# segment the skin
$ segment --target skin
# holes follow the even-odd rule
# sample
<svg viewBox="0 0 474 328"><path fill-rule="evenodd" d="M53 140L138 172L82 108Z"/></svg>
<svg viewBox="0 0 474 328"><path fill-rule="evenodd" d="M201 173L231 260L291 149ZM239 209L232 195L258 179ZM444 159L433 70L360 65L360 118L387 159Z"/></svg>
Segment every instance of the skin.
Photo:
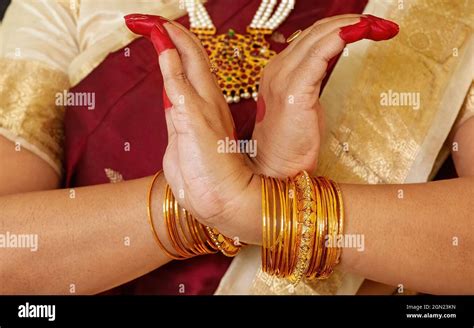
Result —
<svg viewBox="0 0 474 328"><path fill-rule="evenodd" d="M283 51L277 56L273 58L265 68L260 85L260 93L257 105L257 122L252 139L257 140L258 156L254 159L249 160L249 166L265 167L271 176L283 178L287 176L293 176L303 169L313 173L317 164L320 145L320 136L324 130L324 110L319 101L321 86L331 59L340 54L348 42L354 42L366 38L374 40L382 40L394 37L398 32L398 26L394 23L371 16L365 17L352 14L328 18L317 22L310 28L304 31ZM280 127L276 131L274 127ZM295 130L294 126L300 127Z"/></svg>
<svg viewBox="0 0 474 328"><path fill-rule="evenodd" d="M457 150L453 148L452 154L456 169L459 176L474 176L474 149L473 145L474 135L474 117L472 117L466 121L455 131L454 136L452 142L457 144Z"/></svg>
<svg viewBox="0 0 474 328"><path fill-rule="evenodd" d="M146 214L146 192L151 181L151 177L118 183L74 189L76 198L70 199L70 190L48 190L58 188L60 179L51 167L41 159L24 148L17 152L13 143L0 136L0 231L15 233L33 233L38 235L39 248L37 252L23 249L0 248L0 294L69 294L73 283L76 294L96 294L132 280L169 262L169 258L162 253L152 236ZM186 64L182 67L188 74L195 75L201 73L203 67L189 64L195 59L196 41L188 37L179 39L180 30L171 28L170 33L175 42L180 48L180 56ZM161 207L165 181L162 174L154 185L153 211L155 223L163 222ZM203 103L205 109L222 99L220 92L210 88L202 90L211 104ZM155 224L159 234L166 247L171 250L163 225ZM169 145L166 162L175 165L169 159L177 155L177 146ZM180 76L170 70L167 76L179 80ZM233 131L233 123L229 120L225 132ZM229 115L227 107L222 107L223 115ZM128 236L131 245L126 247L124 240ZM170 130L172 139L175 130ZM171 96L176 97L176 93L170 92ZM173 55L178 59L176 49ZM182 121L183 127L188 122ZM209 163L201 164L209 167Z"/></svg>
<svg viewBox="0 0 474 328"><path fill-rule="evenodd" d="M168 258L158 250L147 223L146 208L146 192L150 182L149 177L117 184L102 185L75 189L75 198L71 200L69 190L60 190L23 193L0 197L0 225L2 233L33 233L38 235L38 252L32 252L28 249L0 249L0 281L0 294L70 294L70 285L75 284L75 294L94 294L122 284L146 273L168 262ZM154 210L155 222L162 222L163 218L160 209L164 187L163 176L155 186ZM11 164L20 163L22 157L33 156L26 151L16 158L9 160ZM157 225L161 236L166 236L162 225ZM124 241L127 236L130 241L130 246L126 246ZM51 185L57 178L48 181Z"/></svg>
<svg viewBox="0 0 474 328"><path fill-rule="evenodd" d="M0 225L3 231L29 231L39 234L40 250L36 253L20 250L2 249L0 253L0 293L69 293L70 283L76 284L76 292L81 294L96 293L130 280L164 264L169 260L157 248L146 222L145 195L150 178L107 185L77 188L75 199L69 198L69 190L45 191L30 193L24 191L54 188L59 180L47 165L24 149L13 156L0 157L0 167L15 168L20 176L33 168L32 178L22 184L11 181L11 176L1 176L2 194L19 193L15 195L0 197ZM343 186L346 214L346 232L363 233L366 237L366 252L361 253L344 249L341 266L346 270L390 284L405 283L407 288L434 293L473 293L473 265L467 256L472 249L472 224L468 214L472 211L473 182L471 177L449 181L419 185L387 186ZM241 240L259 244L261 233L259 181L246 159L238 154L216 154L216 141L232 134L233 129L228 108L209 70L207 57L198 55L201 48L187 32L173 24L166 23L165 27L177 48L163 51L158 58L164 77L166 90L172 104L166 115L170 143L164 161L166 178L175 193L183 188L185 197L182 204L203 222L213 225L229 236L239 236ZM314 39L308 38L301 48L333 51L340 43L336 35ZM155 222L162 222L160 206L165 181L160 177L155 187ZM462 125L456 134L460 143L469 143L474 137L472 131L464 132ZM279 112L268 104L266 118L280 123L286 120L271 117ZM446 245L456 233L462 246L454 250ZM0 138L1 153L9 154L13 144ZM320 56L311 56L315 68L324 71ZM396 196L399 187L405 190L405 201L400 201ZM122 248L124 236L130 236L131 246ZM313 115L313 128L319 124L318 115ZM20 163L28 159L32 162L24 167ZM310 28L304 35L315 37ZM183 105L179 101L182 94L186 100ZM319 31L334 29L324 26ZM298 55L287 52L292 59ZM319 132L314 140L319 142ZM298 42L288 48L295 48ZM316 26L332 20L326 20Z"/></svg>
<svg viewBox="0 0 474 328"><path fill-rule="evenodd" d="M405 288L430 293L474 293L474 264L470 255L474 247L474 241L471 235L474 225L470 218L474 207L471 200L474 196L474 177L465 177L457 179L414 185L341 185L346 216L345 234L363 234L367 243L364 253L350 248L343 250L341 269L387 284L394 285L403 284ZM215 227L228 236L237 236L243 241L254 244L260 244L262 231L261 216L261 189L260 178L249 170L235 154L223 154L219 164L209 167L202 165L208 158L215 159L214 145L223 135L224 126L214 120L213 124L191 124L177 134L178 158L198 159L196 166L176 165L172 169L181 168L178 185L184 186L186 197L181 204L196 215L205 224ZM176 80L172 77L185 75L178 62L171 63L176 57L169 51L160 56L160 65L165 75L165 87L193 100L180 107L172 97L171 123L175 128L182 122L203 122L219 115L211 111L217 107L210 107L205 111L195 110L192 105L196 100L196 89L202 85L195 85L187 79ZM309 69L322 71L329 60L341 47L342 40L338 34L339 30L328 29L328 34L319 38L319 47L312 61L300 64ZM314 54L314 36L309 32L294 49L307 49ZM305 57L299 52L286 54L291 59ZM174 175L168 179L172 187L177 185L173 182ZM403 199L398 198L400 189L405 193ZM202 184L206 187L199 193L195 193ZM453 237L463 244L453 245ZM174 66L173 75L166 71ZM227 170L228 174L221 175L222 170ZM201 205L211 203L212 207ZM199 184L193 184L198 178Z"/></svg>

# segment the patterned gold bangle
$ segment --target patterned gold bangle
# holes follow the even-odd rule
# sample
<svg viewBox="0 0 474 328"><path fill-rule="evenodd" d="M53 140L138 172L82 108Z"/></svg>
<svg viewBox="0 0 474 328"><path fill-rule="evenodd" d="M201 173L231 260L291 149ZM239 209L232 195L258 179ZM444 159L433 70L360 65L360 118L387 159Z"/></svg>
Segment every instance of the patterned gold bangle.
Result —
<svg viewBox="0 0 474 328"><path fill-rule="evenodd" d="M334 268L339 262L341 251L340 246L326 243L328 236L334 240L342 233L343 221L343 207L341 191L335 182L323 177L310 177L304 170L294 178L288 178L284 181L267 177L261 177L262 189L262 221L263 225L262 270L273 276L288 279L292 284L296 284L304 278L309 279L324 279L330 276Z"/></svg>
<svg viewBox="0 0 474 328"><path fill-rule="evenodd" d="M233 240L225 236L219 232L214 228L207 226L205 228L207 233L209 237L213 243L221 253L228 257L235 257L239 253L241 249L241 245L235 245Z"/></svg>
<svg viewBox="0 0 474 328"><path fill-rule="evenodd" d="M325 243L325 238L327 226L326 216L325 199L323 196L323 190L321 190L320 185L318 178L314 177L313 176L312 181L315 190L316 204L316 214L317 212L316 221L316 226L314 246L314 251L310 266L307 275L307 279L314 279L323 260L324 247Z"/></svg>
<svg viewBox="0 0 474 328"><path fill-rule="evenodd" d="M295 177L296 185L296 191L298 214L298 243L296 267L289 277L289 281L295 284L299 283L305 274L309 267L311 258L313 253L316 221L316 211L315 190L311 179L307 172L303 171Z"/></svg>

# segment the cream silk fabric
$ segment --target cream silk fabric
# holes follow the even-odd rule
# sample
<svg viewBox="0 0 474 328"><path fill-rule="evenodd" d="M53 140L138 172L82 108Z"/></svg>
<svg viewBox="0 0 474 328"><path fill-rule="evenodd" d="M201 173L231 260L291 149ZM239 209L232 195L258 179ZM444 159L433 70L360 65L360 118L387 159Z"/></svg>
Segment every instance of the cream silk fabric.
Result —
<svg viewBox="0 0 474 328"><path fill-rule="evenodd" d="M143 12L160 15L173 19L183 15L184 11L177 0L131 1L126 0L13 0L5 15L0 32L0 135L31 151L51 165L58 174L62 174L63 138L63 124L64 108L56 103L56 95L78 83L103 61L108 54L125 46L136 37L125 27L123 16L130 13Z"/></svg>
<svg viewBox="0 0 474 328"><path fill-rule="evenodd" d="M323 147L319 172L341 182L370 183L394 183L426 181L438 153L455 120L472 79L472 31L472 1L432 0L405 0L403 10L397 7L398 1L371 1L365 11L400 22L403 30L395 40L378 44L366 41L351 45L347 57L342 57L329 81L322 98L327 113L328 137ZM185 14L177 0L132 1L128 0L13 0L0 29L0 134L21 144L48 162L57 172L61 172L63 109L55 104L55 94L78 83L97 66L108 54L125 46L135 37L123 25L123 15L134 12L159 14L172 19ZM337 271L329 280L303 283L294 289L284 281L266 276L260 272L260 250L256 247L248 247L235 259L221 283L218 294L355 294L363 279ZM402 92L420 92L423 106L417 111L402 107L382 109L379 105L379 94L390 89ZM349 145L349 151L344 151L344 144ZM459 56L452 56L455 47Z"/></svg>

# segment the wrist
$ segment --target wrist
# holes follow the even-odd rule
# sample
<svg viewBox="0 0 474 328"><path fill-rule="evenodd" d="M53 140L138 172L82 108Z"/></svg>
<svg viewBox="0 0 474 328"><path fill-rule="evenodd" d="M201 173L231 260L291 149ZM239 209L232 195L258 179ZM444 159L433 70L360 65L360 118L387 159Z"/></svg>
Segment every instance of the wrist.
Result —
<svg viewBox="0 0 474 328"><path fill-rule="evenodd" d="M258 175L262 174L262 175L280 178L286 178L286 176L283 176L279 170L273 168L273 167L270 162L266 161L265 159L265 155L263 155L260 151L260 156L252 158L246 154L245 158L245 162L247 166L251 169L254 174Z"/></svg>
<svg viewBox="0 0 474 328"><path fill-rule="evenodd" d="M225 235L233 239L244 243L251 244L260 245L262 237L261 206L261 185L260 176L256 174L252 174L245 189L228 205L223 218L218 221L222 223L215 227Z"/></svg>

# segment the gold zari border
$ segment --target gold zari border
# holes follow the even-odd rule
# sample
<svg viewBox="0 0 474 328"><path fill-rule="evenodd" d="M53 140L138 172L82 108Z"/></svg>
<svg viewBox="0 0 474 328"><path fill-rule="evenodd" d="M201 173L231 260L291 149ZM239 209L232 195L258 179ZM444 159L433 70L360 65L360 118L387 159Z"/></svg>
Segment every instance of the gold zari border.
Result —
<svg viewBox="0 0 474 328"><path fill-rule="evenodd" d="M18 142L23 147L31 151L47 162L61 175L62 169L63 147L64 132L63 128L64 108L56 105L56 94L65 90L70 86L66 74L52 69L36 61L7 59L3 58L0 61L0 110L0 134L13 142Z"/></svg>

